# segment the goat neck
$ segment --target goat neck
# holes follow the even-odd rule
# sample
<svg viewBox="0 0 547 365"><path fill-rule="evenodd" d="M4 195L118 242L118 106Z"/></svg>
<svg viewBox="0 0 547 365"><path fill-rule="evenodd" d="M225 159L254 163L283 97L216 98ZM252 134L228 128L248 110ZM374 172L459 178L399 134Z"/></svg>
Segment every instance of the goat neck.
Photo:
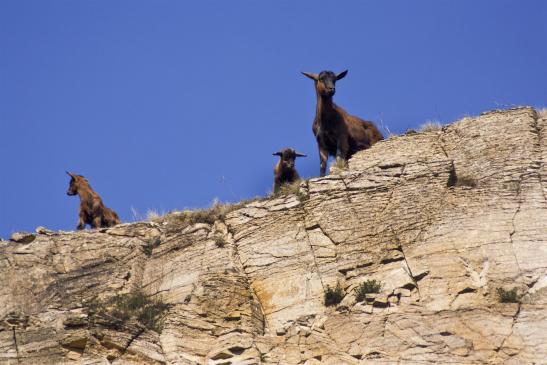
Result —
<svg viewBox="0 0 547 365"><path fill-rule="evenodd" d="M92 190L90 186L85 186L83 187L79 187L78 190L78 194L80 198L80 201L82 205L93 205L93 201L97 199L98 195Z"/></svg>
<svg viewBox="0 0 547 365"><path fill-rule="evenodd" d="M283 168L283 166L280 166L280 178L284 181L290 181L295 178L294 177L295 173L295 169L293 168Z"/></svg>
<svg viewBox="0 0 547 365"><path fill-rule="evenodd" d="M316 117L318 118L322 118L327 117L331 115L336 112L336 106L333 101L333 97L331 96L324 96L322 95L318 92L316 92L317 98L316 113Z"/></svg>

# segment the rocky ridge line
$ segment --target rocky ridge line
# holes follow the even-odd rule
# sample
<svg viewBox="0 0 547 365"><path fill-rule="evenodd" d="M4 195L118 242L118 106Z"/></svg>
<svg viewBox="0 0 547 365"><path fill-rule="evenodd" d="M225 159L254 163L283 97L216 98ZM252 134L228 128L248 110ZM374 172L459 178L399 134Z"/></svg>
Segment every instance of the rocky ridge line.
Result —
<svg viewBox="0 0 547 365"><path fill-rule="evenodd" d="M142 363L183 364L367 364L391 363L412 364L541 364L547 357L547 222L546 117L529 107L485 113L477 118L467 118L437 131L392 137L352 157L348 170L335 170L330 176L303 181L297 194L252 202L190 225L181 212L155 222L126 224L103 230L63 233L40 229L40 234L13 237L17 242L0 242L0 272L5 284L0 288L0 363L12 364L57 363L113 364ZM115 318L94 318L90 312L90 302L137 290L162 298L169 305L160 334L135 321L120 322ZM354 288L369 278L382 282L381 291L356 304ZM340 282L346 294L340 304L331 308L324 305L325 288ZM519 303L500 303L495 289L518 289Z"/></svg>

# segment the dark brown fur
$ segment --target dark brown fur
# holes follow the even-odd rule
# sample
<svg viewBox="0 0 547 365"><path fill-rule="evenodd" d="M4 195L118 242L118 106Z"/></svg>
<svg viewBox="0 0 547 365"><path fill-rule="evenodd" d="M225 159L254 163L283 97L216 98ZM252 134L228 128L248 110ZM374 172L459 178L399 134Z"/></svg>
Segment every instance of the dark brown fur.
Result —
<svg viewBox="0 0 547 365"><path fill-rule="evenodd" d="M121 222L117 214L112 210L104 206L102 200L98 194L92 190L87 179L80 175L77 175L67 172L71 179L67 194L71 196L75 195L79 195L80 199L79 220L77 228L79 230L84 229L86 224L90 225L93 228L109 227L121 223Z"/></svg>
<svg viewBox="0 0 547 365"><path fill-rule="evenodd" d="M347 74L347 70L337 75L330 71L323 71L319 74L307 73L302 73L306 76L314 80L317 97L316 115L314 120L312 129L318 144L320 159L320 175L325 176L327 161L329 156L334 156L342 159L346 162L355 152L369 148L375 143L383 139L382 135L373 123L348 114L345 110L333 103L333 97L335 93L335 85L336 81L342 78Z"/></svg>
<svg viewBox="0 0 547 365"><path fill-rule="evenodd" d="M295 161L296 157L306 157L306 155L297 152L293 149L287 148L273 154L281 157L274 169L274 189L273 187L274 194L278 192L283 184L293 183L300 180L299 174L296 170L295 165Z"/></svg>

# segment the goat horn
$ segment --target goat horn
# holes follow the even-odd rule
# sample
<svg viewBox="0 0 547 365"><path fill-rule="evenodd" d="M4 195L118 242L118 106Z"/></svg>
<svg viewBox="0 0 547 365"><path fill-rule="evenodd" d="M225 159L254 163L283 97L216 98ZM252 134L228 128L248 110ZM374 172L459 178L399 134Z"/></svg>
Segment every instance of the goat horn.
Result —
<svg viewBox="0 0 547 365"><path fill-rule="evenodd" d="M300 72L304 75L316 81L318 80L318 74L305 72Z"/></svg>
<svg viewBox="0 0 547 365"><path fill-rule="evenodd" d="M73 177L73 174L67 171L65 171L69 176Z"/></svg>
<svg viewBox="0 0 547 365"><path fill-rule="evenodd" d="M343 78L347 75L348 71L349 70L344 70L343 72L339 73L336 77L337 80L339 80Z"/></svg>

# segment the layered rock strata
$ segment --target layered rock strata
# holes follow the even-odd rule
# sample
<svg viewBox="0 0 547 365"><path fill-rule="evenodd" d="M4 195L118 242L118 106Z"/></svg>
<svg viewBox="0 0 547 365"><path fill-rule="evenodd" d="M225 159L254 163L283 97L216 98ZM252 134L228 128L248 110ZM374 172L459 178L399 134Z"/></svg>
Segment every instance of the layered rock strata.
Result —
<svg viewBox="0 0 547 365"><path fill-rule="evenodd" d="M69 363L92 364L392 364L547 364L547 118L529 108L487 112L479 117L465 119L435 131L392 137L351 158L348 170L334 170L329 176L303 182L296 194L247 203L211 222L186 224L175 214L155 222L126 224L103 230L72 232L52 232L41 228L38 235L17 235L12 242L0 241L0 364L46 364ZM123 321L108 316L96 319L89 304L139 290L170 305L162 317L162 330L150 330L135 320ZM374 279L382 283L379 294L367 294L364 301L356 302L356 288L363 282ZM325 291L339 283L343 289L343 299L337 306L324 306ZM498 287L507 291L517 288L517 303L500 303Z"/></svg>

